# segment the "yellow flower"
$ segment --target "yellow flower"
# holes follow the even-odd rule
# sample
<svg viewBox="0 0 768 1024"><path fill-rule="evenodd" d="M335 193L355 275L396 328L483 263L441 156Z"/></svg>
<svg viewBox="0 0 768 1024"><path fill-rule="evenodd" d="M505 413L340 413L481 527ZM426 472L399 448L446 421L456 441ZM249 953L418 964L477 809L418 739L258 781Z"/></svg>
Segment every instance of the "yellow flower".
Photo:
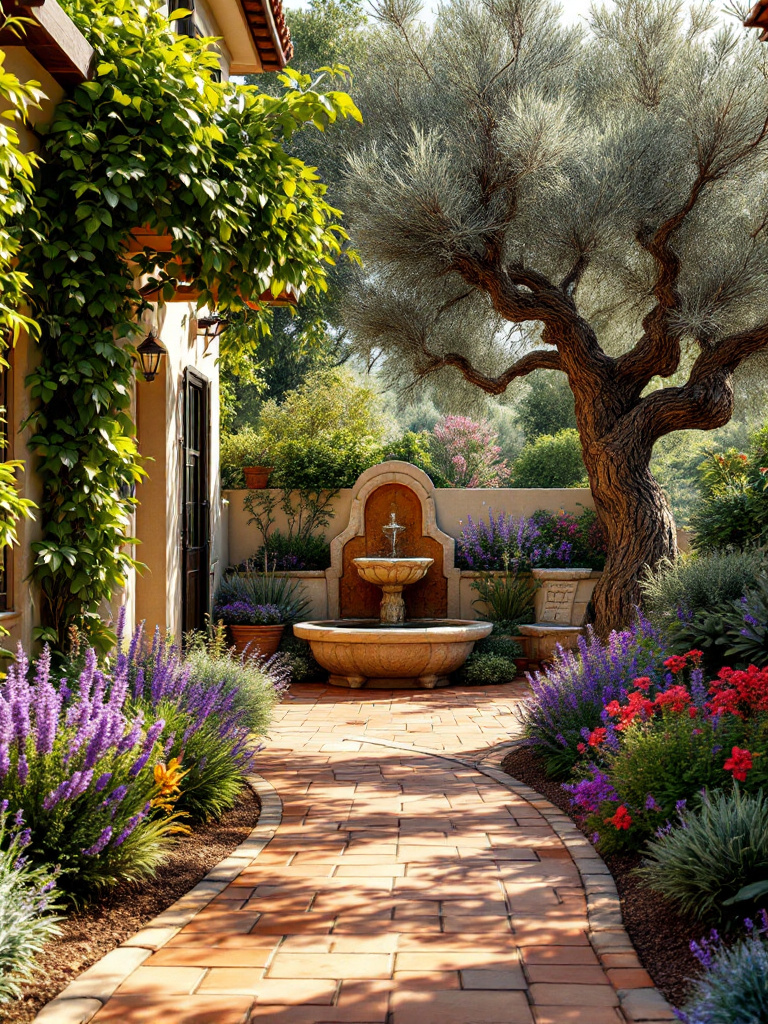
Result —
<svg viewBox="0 0 768 1024"><path fill-rule="evenodd" d="M173 758L167 765L161 762L154 766L154 777L155 783L158 788L160 797L178 797L181 791L180 782L189 771L182 771L180 758Z"/></svg>

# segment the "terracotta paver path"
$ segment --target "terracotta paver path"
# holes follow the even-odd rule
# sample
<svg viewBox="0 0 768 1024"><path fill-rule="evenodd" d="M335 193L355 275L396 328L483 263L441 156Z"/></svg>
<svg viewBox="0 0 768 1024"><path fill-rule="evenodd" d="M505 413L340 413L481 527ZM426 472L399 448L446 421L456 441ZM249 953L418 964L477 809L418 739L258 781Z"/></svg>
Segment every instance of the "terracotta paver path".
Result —
<svg viewBox="0 0 768 1024"><path fill-rule="evenodd" d="M283 820L271 844L190 922L139 964L95 1016L96 1024L242 1024L247 1021L275 1024L505 1024L616 1024L628 1020L667 1020L672 1017L626 942L620 951L606 954L589 939L584 886L568 850L536 807L475 768L448 758L455 754L471 761L520 730L513 711L525 688L522 683L490 690L454 689L427 693L342 691L296 686L281 707L270 740L258 759L258 771L275 788L283 804Z"/></svg>

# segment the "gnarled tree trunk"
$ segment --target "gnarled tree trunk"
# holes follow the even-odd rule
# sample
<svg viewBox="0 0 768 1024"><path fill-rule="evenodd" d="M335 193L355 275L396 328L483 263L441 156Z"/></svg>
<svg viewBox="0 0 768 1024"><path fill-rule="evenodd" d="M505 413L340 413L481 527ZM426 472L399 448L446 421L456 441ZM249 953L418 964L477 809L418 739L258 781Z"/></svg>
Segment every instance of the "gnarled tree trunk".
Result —
<svg viewBox="0 0 768 1024"><path fill-rule="evenodd" d="M649 471L649 456L639 438L625 437L621 444L594 442L585 453L590 484L598 518L607 539L608 554L605 570L595 589L593 599L596 630L605 635L610 629L629 624L640 600L639 581L645 566L655 566L664 558L674 558L677 552L676 527L664 493Z"/></svg>

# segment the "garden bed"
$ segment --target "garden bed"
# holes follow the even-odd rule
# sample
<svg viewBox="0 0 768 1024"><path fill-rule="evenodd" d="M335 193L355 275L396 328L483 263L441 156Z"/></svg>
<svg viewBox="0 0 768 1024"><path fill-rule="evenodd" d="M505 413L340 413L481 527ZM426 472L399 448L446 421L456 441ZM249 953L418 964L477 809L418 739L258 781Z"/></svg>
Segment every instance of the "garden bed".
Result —
<svg viewBox="0 0 768 1024"><path fill-rule="evenodd" d="M702 926L681 916L654 892L640 886L632 871L640 862L639 855L615 855L603 857L615 880L620 897L625 926L641 961L657 986L671 1003L678 1006L684 1001L690 978L699 973L699 965L689 949L691 939L699 939L703 931ZM561 783L548 777L535 749L520 747L509 754L502 764L502 769L514 778L530 786L571 817L573 809L568 795L562 788Z"/></svg>
<svg viewBox="0 0 768 1024"><path fill-rule="evenodd" d="M62 933L56 940L47 943L37 960L41 972L26 986L23 1000L0 1008L0 1020L5 1024L25 1024L33 1019L42 1006L55 996L83 971L132 935L186 893L248 836L259 820L260 802L247 786L234 809L223 814L220 820L197 826L189 836L183 837L153 878L141 883L123 884L107 892L91 905L79 912L72 913L62 924Z"/></svg>

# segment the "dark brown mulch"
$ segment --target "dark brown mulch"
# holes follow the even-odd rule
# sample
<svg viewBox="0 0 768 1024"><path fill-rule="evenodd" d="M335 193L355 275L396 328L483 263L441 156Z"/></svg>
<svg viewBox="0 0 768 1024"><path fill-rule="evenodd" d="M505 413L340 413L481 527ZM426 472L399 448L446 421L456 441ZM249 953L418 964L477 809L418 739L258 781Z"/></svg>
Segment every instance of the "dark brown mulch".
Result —
<svg viewBox="0 0 768 1024"><path fill-rule="evenodd" d="M245 840L258 821L260 806L259 801L250 789L245 789L236 807L222 816L221 820L198 826L190 835L183 838L153 878L142 883L125 884L107 892L92 905L79 912L71 914L63 924L60 937L46 945L38 959L41 971L28 986L22 1000L0 1009L0 1020L5 1024L28 1024L45 1003L56 995L80 973L133 934L188 891L237 846Z"/></svg>
<svg viewBox="0 0 768 1024"><path fill-rule="evenodd" d="M641 961L658 987L673 1005L678 1006L684 1002L691 978L697 974L699 966L689 949L691 939L698 939L705 929L694 921L682 917L667 903L656 894L641 886L632 870L641 862L638 855L604 856L615 881L620 896L625 925ZM546 776L539 753L529 748L518 748L505 758L502 767L512 777L532 787L570 816L573 810L568 796L559 783Z"/></svg>

